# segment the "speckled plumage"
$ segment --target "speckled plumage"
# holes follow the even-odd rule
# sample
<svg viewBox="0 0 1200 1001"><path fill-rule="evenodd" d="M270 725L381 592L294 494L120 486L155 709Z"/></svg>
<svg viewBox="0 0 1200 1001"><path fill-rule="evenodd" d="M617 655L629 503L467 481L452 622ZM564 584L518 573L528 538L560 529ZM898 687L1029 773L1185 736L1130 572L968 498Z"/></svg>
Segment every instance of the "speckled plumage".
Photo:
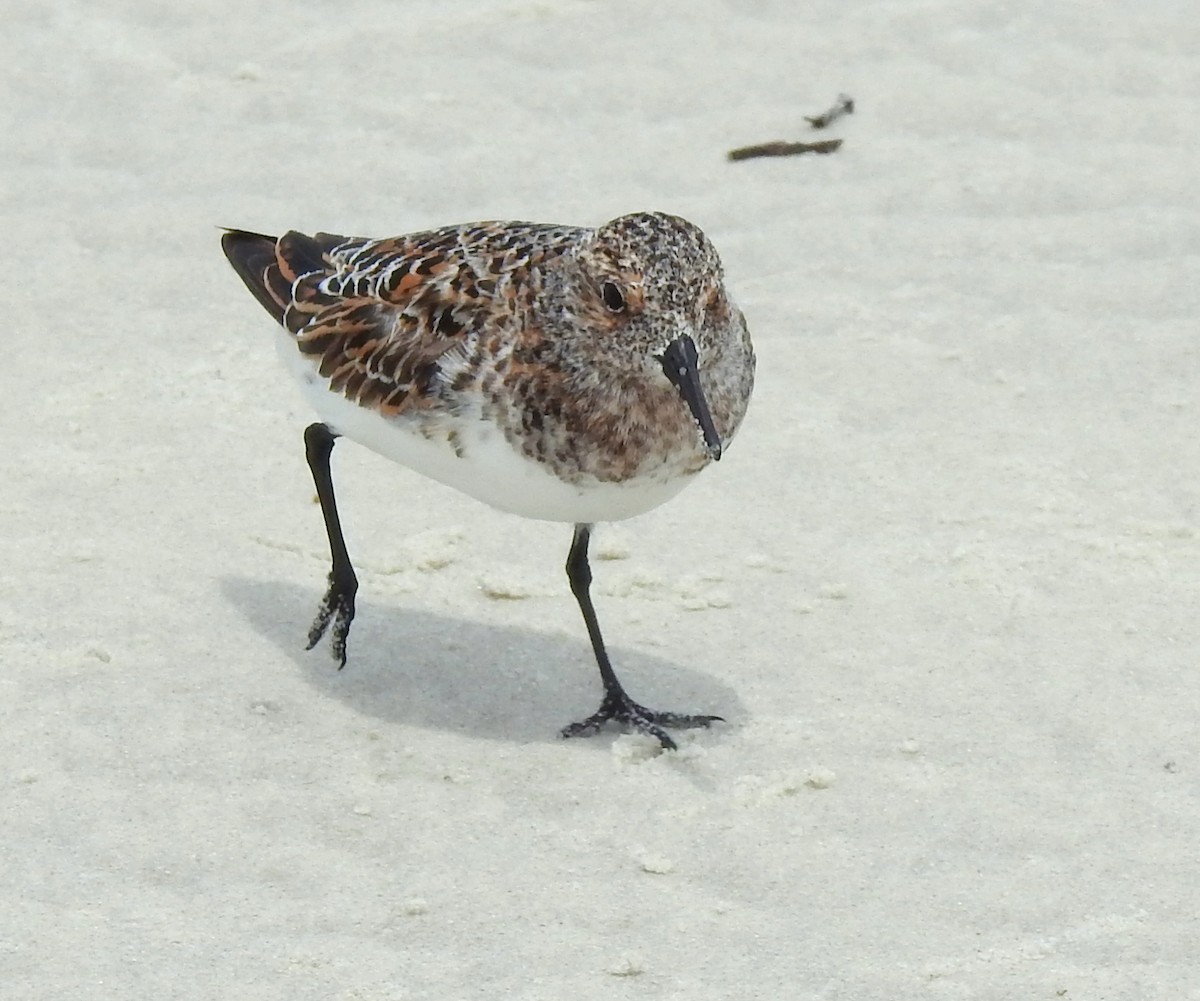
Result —
<svg viewBox="0 0 1200 1001"><path fill-rule="evenodd" d="M226 254L249 289L280 324L279 351L334 438L343 434L423 473L515 514L582 525L640 514L669 498L722 452L741 424L753 384L754 357L744 319L724 288L720 257L698 227L673 215L645 212L620 217L596 229L515 222L482 222L380 240L288 233L278 239L232 230L222 239ZM341 635L341 659L353 601Z"/></svg>

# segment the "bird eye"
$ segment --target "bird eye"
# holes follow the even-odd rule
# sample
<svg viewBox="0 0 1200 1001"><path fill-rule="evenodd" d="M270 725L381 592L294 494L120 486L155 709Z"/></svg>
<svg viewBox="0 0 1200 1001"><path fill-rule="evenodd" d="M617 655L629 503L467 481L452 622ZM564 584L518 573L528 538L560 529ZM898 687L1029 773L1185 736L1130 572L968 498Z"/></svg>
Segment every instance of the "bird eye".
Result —
<svg viewBox="0 0 1200 1001"><path fill-rule="evenodd" d="M604 304L611 312L618 313L623 311L626 305L624 296L618 286L611 282L605 282L602 286L601 292Z"/></svg>

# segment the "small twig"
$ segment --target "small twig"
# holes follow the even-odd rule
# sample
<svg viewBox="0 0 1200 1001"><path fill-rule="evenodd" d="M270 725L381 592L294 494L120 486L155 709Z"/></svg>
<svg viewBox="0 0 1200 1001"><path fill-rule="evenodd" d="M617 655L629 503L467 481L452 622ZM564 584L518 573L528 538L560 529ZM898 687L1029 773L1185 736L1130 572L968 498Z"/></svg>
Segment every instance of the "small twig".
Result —
<svg viewBox="0 0 1200 1001"><path fill-rule="evenodd" d="M805 116L805 120L815 129L823 129L845 115L853 113L854 109L854 100L845 94L839 94L833 106L818 116L811 117Z"/></svg>
<svg viewBox="0 0 1200 1001"><path fill-rule="evenodd" d="M842 145L843 139L834 139L815 142L791 142L779 141L753 145L732 150L728 154L728 160L737 161L759 157L776 157L808 153L827 154L834 152Z"/></svg>

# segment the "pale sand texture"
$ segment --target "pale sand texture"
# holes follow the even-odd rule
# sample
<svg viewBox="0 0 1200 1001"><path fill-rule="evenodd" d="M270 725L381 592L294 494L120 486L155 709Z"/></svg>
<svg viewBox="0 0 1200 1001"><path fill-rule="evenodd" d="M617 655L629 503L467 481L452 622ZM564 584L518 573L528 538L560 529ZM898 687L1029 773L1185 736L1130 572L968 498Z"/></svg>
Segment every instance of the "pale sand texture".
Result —
<svg viewBox="0 0 1200 1001"><path fill-rule="evenodd" d="M0 606L0 995L7 999L895 999L1171 999L1200 997L1200 418L1199 18L1189 3L742 3L136 3L14 4L4 15L0 230L9 249L3 327ZM587 640L562 573L570 529L503 516L344 443L333 462L363 591L347 670L302 647L328 558L299 435L310 417L273 354L271 325L220 256L217 226L388 234L462 220L511 217L592 225L644 207L677 212L701 224L721 251L759 348L759 384L745 428L725 459L670 505L600 536L598 612L631 693L650 704L729 716L667 756L636 736L561 743L556 728L592 710L599 693ZM728 164L724 151L753 141L839 136L836 155ZM826 134L803 127L844 90L859 110Z"/></svg>

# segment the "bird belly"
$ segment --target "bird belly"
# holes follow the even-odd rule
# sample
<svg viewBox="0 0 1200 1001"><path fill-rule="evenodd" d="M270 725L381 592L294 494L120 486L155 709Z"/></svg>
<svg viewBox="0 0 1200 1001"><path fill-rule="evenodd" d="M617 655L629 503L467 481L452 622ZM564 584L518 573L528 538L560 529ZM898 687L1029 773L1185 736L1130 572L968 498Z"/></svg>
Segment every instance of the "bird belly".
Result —
<svg viewBox="0 0 1200 1001"><path fill-rule="evenodd" d="M621 520L647 512L678 494L692 476L637 477L621 482L605 482L588 477L573 483L559 478L548 465L520 454L506 439L501 429L475 413L437 415L420 409L391 418L331 391L313 364L298 353L293 340L281 330L280 353L316 413L333 431L425 476L452 487L495 508L527 518L576 524Z"/></svg>

